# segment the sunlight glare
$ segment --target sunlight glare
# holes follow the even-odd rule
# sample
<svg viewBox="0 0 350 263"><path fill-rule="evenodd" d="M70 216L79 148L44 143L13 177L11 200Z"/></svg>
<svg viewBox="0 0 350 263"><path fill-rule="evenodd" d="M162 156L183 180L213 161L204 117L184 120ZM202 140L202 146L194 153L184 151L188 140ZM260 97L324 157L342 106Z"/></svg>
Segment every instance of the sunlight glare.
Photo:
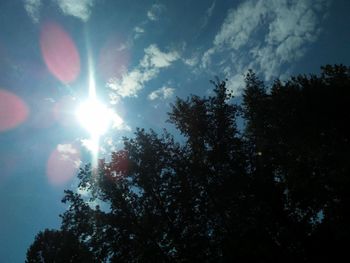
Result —
<svg viewBox="0 0 350 263"><path fill-rule="evenodd" d="M112 123L113 118L113 114L112 110L107 108L104 104L93 98L91 98L80 104L76 112L76 116L81 125L90 133L92 137L103 135L108 129Z"/></svg>

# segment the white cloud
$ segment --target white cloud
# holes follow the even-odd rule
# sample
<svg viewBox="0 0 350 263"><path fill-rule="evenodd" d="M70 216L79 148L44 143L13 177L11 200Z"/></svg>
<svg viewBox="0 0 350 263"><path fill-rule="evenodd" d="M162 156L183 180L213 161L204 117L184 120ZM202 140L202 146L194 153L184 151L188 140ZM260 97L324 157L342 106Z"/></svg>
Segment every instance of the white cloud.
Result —
<svg viewBox="0 0 350 263"><path fill-rule="evenodd" d="M149 20L154 21L158 20L160 16L164 9L164 6L160 4L153 4L150 9L147 13L147 18L148 16Z"/></svg>
<svg viewBox="0 0 350 263"><path fill-rule="evenodd" d="M47 101L51 103L55 103L56 101L54 98L48 97L43 99L45 100L43 101Z"/></svg>
<svg viewBox="0 0 350 263"><path fill-rule="evenodd" d="M207 17L211 17L213 13L213 11L216 5L216 0L214 0L210 7L207 9L206 13Z"/></svg>
<svg viewBox="0 0 350 263"><path fill-rule="evenodd" d="M170 66L172 62L173 62L179 58L179 56L178 52L174 51L167 53L165 53L159 50L159 49L156 45L152 44L152 45L145 49L145 55L141 62L141 66L145 68L155 67L156 68L162 68Z"/></svg>
<svg viewBox="0 0 350 263"><path fill-rule="evenodd" d="M215 47L211 47L213 48L210 48L203 54L202 59L202 67L206 68L207 67L211 64L211 59L212 55L214 55L217 51Z"/></svg>
<svg viewBox="0 0 350 263"><path fill-rule="evenodd" d="M91 13L91 9L96 1L94 0L52 0L52 2L56 2L61 10L65 15L73 16L78 18L85 22L89 19ZM28 14L31 18L34 23L38 23L40 18L40 9L42 5L42 0L23 0L25 9Z"/></svg>
<svg viewBox="0 0 350 263"><path fill-rule="evenodd" d="M137 25L134 29L135 32L138 33L143 33L146 31L144 29L138 26Z"/></svg>
<svg viewBox="0 0 350 263"><path fill-rule="evenodd" d="M140 37L145 33L145 29L139 26L135 26L133 30L135 34L134 35L134 39L138 39Z"/></svg>
<svg viewBox="0 0 350 263"><path fill-rule="evenodd" d="M159 70L155 68L149 69L150 70L136 68L130 72L123 75L121 79L113 78L108 81L107 86L115 92L117 96L126 97L132 97L137 96L137 94L143 87L144 83L145 83L152 79L157 75Z"/></svg>
<svg viewBox="0 0 350 263"><path fill-rule="evenodd" d="M68 161L72 163L75 168L77 168L80 166L81 162L80 158L79 157L79 153L75 147L71 144L58 144L57 147L57 151L60 155L60 159L63 161Z"/></svg>
<svg viewBox="0 0 350 263"><path fill-rule="evenodd" d="M98 151L99 147L96 142L95 140L89 139L81 139L81 142L82 146L83 146L88 150L92 152Z"/></svg>
<svg viewBox="0 0 350 263"><path fill-rule="evenodd" d="M38 23L39 22L40 14L40 9L42 2L41 4L41 0L24 0L24 7L26 11L31 18L34 23Z"/></svg>
<svg viewBox="0 0 350 263"><path fill-rule="evenodd" d="M301 58L307 50L309 45L316 41L321 31L320 23L324 14L327 10L329 0L247 0L235 8L229 11L220 29L213 40L213 45L204 52L200 64L202 68L208 69L214 64L218 66L222 69L232 66L231 72L226 71L226 78L232 79L231 83L240 83L238 74L242 74L238 70L246 70L251 67L258 73L264 76L265 80L270 80L283 74L290 70L291 63Z"/></svg>
<svg viewBox="0 0 350 263"><path fill-rule="evenodd" d="M221 27L221 29L215 37L214 42L214 46L219 47L223 45L229 45L233 49L237 49L246 44L252 33L256 29L264 15L266 15L267 9L265 3L268 1L251 1L249 0L240 5L236 10L230 10Z"/></svg>
<svg viewBox="0 0 350 263"><path fill-rule="evenodd" d="M112 117L112 128L115 129L119 130L130 131L131 129L118 114L114 113Z"/></svg>
<svg viewBox="0 0 350 263"><path fill-rule="evenodd" d="M79 152L72 146L74 145L68 144L58 144L57 149L58 152L66 154L76 154Z"/></svg>
<svg viewBox="0 0 350 263"><path fill-rule="evenodd" d="M148 99L150 100L163 99L167 99L173 96L174 92L175 89L173 88L164 86L164 87L158 89L152 92L148 95Z"/></svg>
<svg viewBox="0 0 350 263"><path fill-rule="evenodd" d="M172 51L167 53L160 51L156 45L152 44L144 50L145 54L141 60L138 66L131 71L124 74L122 76L120 79L115 78L108 80L107 87L114 91L114 95L112 94L110 96L114 98L114 102L118 101L118 96L123 97L135 97L140 90L144 87L145 83L156 77L159 73L160 69L169 67L172 63L180 58L179 52Z"/></svg>
<svg viewBox="0 0 350 263"><path fill-rule="evenodd" d="M241 92L243 87L244 87L244 75L242 74L237 74L232 76L227 79L227 85L228 91L234 95L235 96Z"/></svg>
<svg viewBox="0 0 350 263"><path fill-rule="evenodd" d="M89 19L91 13L91 9L93 6L95 2L95 0L78 0L80 1L74 0L56 0L57 3L64 14L67 15L73 16L78 18L85 22Z"/></svg>
<svg viewBox="0 0 350 263"><path fill-rule="evenodd" d="M198 64L199 60L198 56L194 55L192 57L188 58L184 58L183 61L185 64L191 67L192 67Z"/></svg>

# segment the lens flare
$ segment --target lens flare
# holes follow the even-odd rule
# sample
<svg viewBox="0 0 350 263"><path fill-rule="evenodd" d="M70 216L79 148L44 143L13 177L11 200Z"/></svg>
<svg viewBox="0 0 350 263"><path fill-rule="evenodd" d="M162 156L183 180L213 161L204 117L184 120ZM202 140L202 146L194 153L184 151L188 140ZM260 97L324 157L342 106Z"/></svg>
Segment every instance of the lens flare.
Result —
<svg viewBox="0 0 350 263"><path fill-rule="evenodd" d="M0 132L12 129L16 127L27 119L29 112L28 108L21 98L10 92L5 90L0 90Z"/></svg>
<svg viewBox="0 0 350 263"><path fill-rule="evenodd" d="M65 84L73 82L77 77L80 71L80 59L79 54L73 41L70 36L66 33L62 27L55 23L50 22L45 24L42 28L41 32L40 43L41 49L45 63L52 74L58 79Z"/></svg>
<svg viewBox="0 0 350 263"><path fill-rule="evenodd" d="M53 114L56 121L63 126L67 127L71 127L75 122L74 115L74 110L76 106L76 101L73 97L69 96L63 96L54 103L53 108Z"/></svg>
<svg viewBox="0 0 350 263"><path fill-rule="evenodd" d="M48 160L47 165L47 174L49 182L53 185L57 186L64 185L72 180L78 169L80 164L80 153L77 148L73 145L68 143L69 144L58 144L55 150L51 154Z"/></svg>
<svg viewBox="0 0 350 263"><path fill-rule="evenodd" d="M113 119L113 114L112 110L108 109L105 105L94 98L91 98L86 101L80 104L76 112L76 116L81 125L89 132L91 136L99 136L104 134L107 130L111 124Z"/></svg>

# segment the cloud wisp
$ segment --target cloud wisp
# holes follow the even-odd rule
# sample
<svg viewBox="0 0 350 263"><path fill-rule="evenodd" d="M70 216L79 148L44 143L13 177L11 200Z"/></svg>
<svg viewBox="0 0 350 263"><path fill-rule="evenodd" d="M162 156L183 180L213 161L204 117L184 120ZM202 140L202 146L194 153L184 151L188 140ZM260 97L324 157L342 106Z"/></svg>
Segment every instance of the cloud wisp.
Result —
<svg viewBox="0 0 350 263"><path fill-rule="evenodd" d="M40 8L42 4L41 0L24 0L24 7L30 18L32 19L33 23L38 23L40 18Z"/></svg>
<svg viewBox="0 0 350 263"><path fill-rule="evenodd" d="M59 9L61 10L64 15L71 16L75 17L82 20L83 22L87 22L89 19L91 14L91 10L95 3L95 0L78 0L80 1L74 0L50 0L57 4ZM24 0L24 7L30 18L32 19L33 23L38 23L40 19L40 9L43 3L41 0Z"/></svg>
<svg viewBox="0 0 350 263"><path fill-rule="evenodd" d="M138 92L143 89L144 85L149 81L157 77L161 69L169 67L172 63L180 58L178 51L162 52L154 43L144 50L145 54L139 63L140 64L131 71L124 74L120 79L117 78L113 78L108 81L107 86L113 91L111 97L116 100L122 97L137 97Z"/></svg>
<svg viewBox="0 0 350 263"><path fill-rule="evenodd" d="M147 12L147 16L149 20L153 21L157 21L159 18L161 14L165 8L163 5L159 4L153 4L149 10Z"/></svg>
<svg viewBox="0 0 350 263"><path fill-rule="evenodd" d="M64 185L72 180L78 169L81 163L80 157L80 153L77 148L73 145L68 143L69 144L58 144L56 148L49 157L47 164L47 174L49 182L53 185L59 186L60 185Z"/></svg>
<svg viewBox="0 0 350 263"><path fill-rule="evenodd" d="M208 24L209 21L213 15L214 10L216 6L216 0L214 0L210 6L207 9L203 18L202 19L200 27L198 31L197 36L198 37L203 30Z"/></svg>
<svg viewBox="0 0 350 263"><path fill-rule="evenodd" d="M286 73L290 70L290 64L304 56L309 46L317 40L322 30L320 24L322 20L322 16L326 11L330 1L326 0L251 0L247 0L239 5L234 9L229 10L219 30L213 39L212 46L204 52L201 61L201 69L209 69L213 66L219 66L221 70L225 72L226 77L232 82L242 82L242 77L237 75L238 71L240 75L249 68L253 69L264 77L267 81Z"/></svg>
<svg viewBox="0 0 350 263"><path fill-rule="evenodd" d="M148 99L152 101L158 99L164 100L172 97L174 93L175 89L170 87L165 86L163 87L153 91L148 95Z"/></svg>
<svg viewBox="0 0 350 263"><path fill-rule="evenodd" d="M58 5L62 12L66 15L73 16L80 19L84 22L88 21L89 18L91 14L91 9L93 6L95 2L95 0L78 0L80 1L72 0L56 0Z"/></svg>

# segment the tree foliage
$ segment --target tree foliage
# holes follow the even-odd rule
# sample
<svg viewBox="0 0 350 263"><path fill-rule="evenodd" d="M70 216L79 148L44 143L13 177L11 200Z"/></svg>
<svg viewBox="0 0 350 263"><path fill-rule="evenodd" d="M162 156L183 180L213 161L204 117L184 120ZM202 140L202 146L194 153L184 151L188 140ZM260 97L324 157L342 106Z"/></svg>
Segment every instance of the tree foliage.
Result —
<svg viewBox="0 0 350 263"><path fill-rule="evenodd" d="M191 96L185 100L177 98L169 115L169 120L186 139L181 145L166 131L161 135L138 128L133 139L124 138L124 150L112 153L110 162L101 159L97 170L87 165L79 171L79 187L89 193L88 197L71 190L66 191L62 201L70 205L62 218L61 233L68 233L86 247L97 262L244 262L298 261L303 262L330 260L345 254L350 237L349 221L350 151L349 143L350 68L341 65L323 67L321 75L300 75L285 82L277 80L269 88L251 71L247 73L242 105L233 104L225 81L214 81L214 95L210 97ZM28 263L36 254L32 250L43 251L60 247L60 242L54 246L34 246L38 241L49 242L39 235L27 254ZM239 117L244 120L244 129L238 129Z"/></svg>
<svg viewBox="0 0 350 263"><path fill-rule="evenodd" d="M49 230L47 229L42 232L39 232L35 239L34 243L30 247L27 252L27 258L26 263L51 262L61 263L72 262L94 262L93 256L90 252L88 248L82 243L71 233L65 231Z"/></svg>

